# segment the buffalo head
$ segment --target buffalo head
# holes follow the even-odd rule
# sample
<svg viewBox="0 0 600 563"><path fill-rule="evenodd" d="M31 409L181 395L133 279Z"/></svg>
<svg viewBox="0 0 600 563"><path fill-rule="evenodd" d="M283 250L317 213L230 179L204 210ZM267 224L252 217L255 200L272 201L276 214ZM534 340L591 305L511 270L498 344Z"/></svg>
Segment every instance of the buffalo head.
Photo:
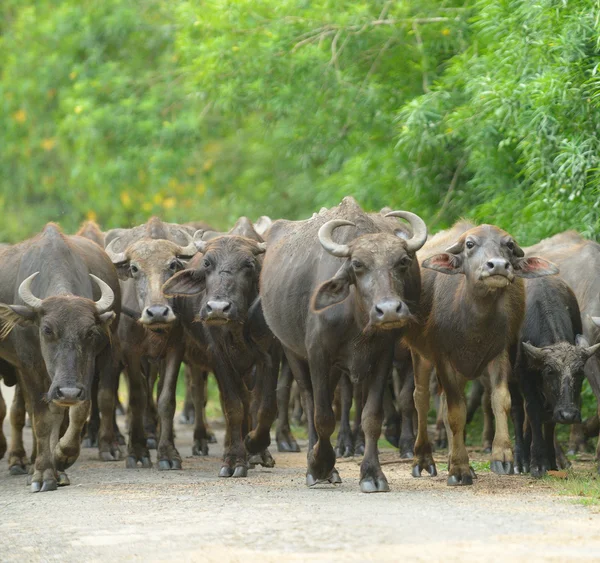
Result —
<svg viewBox="0 0 600 563"><path fill-rule="evenodd" d="M407 280L419 280L418 267L414 259L416 251L422 247L427 238L427 229L425 223L415 214L404 211L391 211L386 216L404 218L411 224L413 236L409 238L389 232L380 232L360 235L347 244L340 244L333 241L332 236L334 230L343 226L355 226L352 222L344 220L331 220L321 226L318 235L320 243L327 252L335 256L346 259L334 277L322 284L313 295L312 307L315 312L319 312L331 306L343 302L350 294L350 287L354 285L358 308L367 316L367 326L372 328L391 329L403 327L412 316L405 298Z"/></svg>
<svg viewBox="0 0 600 563"><path fill-rule="evenodd" d="M183 260L192 257L197 251L191 235L186 235L190 238L188 245L183 247L164 239L151 239L145 238L133 243L122 252L116 252L115 247L118 243L119 238L114 239L107 247L106 251L117 269L119 276L122 280L131 279L135 285L137 298L141 313L139 322L151 329L161 329L169 326L177 319L171 305L162 293L162 285L172 276L185 268Z"/></svg>
<svg viewBox="0 0 600 563"><path fill-rule="evenodd" d="M163 288L164 293L171 296L180 295L192 295L203 292L199 314L200 321L210 325L220 325L230 323L243 323L246 319L249 307L258 294L258 287L261 264L259 257L266 249L266 244L236 235L224 235L208 240L196 240L196 244L203 255L199 260L199 268L182 271L167 281Z"/></svg>
<svg viewBox="0 0 600 563"><path fill-rule="evenodd" d="M430 257L423 261L422 266L446 274L462 274L466 276L468 283L473 285L480 289L491 290L504 288L514 281L515 277L528 278L535 278L559 273L558 267L546 260L536 257L525 258L523 251L509 234L493 225L481 225L468 230L462 234L457 241L444 252Z"/></svg>
<svg viewBox="0 0 600 563"><path fill-rule="evenodd" d="M70 406L90 398L95 365L95 358L108 341L109 335L108 328L116 314L110 310L114 301L114 292L105 282L93 275L89 274L101 290L101 296L98 301L71 295L58 295L40 299L33 294L31 286L38 273L38 271L24 280L19 286L18 293L24 305L0 304L0 320L3 324L1 337L5 338L15 325L30 326L34 325L38 327L41 352L51 383L47 396L48 400L52 401L62 406Z"/></svg>
<svg viewBox="0 0 600 563"><path fill-rule="evenodd" d="M543 394L548 408L552 410L554 422L568 424L581 422L580 399L581 390L584 377L584 367L586 363L600 348L600 343L591 346L583 336L577 336L576 345L565 342L561 342L540 348L525 342L522 344L530 366L542 373Z"/></svg>

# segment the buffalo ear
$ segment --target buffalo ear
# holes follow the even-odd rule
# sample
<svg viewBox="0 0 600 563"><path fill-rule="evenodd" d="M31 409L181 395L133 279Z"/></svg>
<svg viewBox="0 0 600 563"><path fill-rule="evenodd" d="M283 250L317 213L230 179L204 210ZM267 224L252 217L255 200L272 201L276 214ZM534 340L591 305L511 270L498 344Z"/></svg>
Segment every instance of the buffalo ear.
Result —
<svg viewBox="0 0 600 563"><path fill-rule="evenodd" d="M454 274L459 274L464 272L462 265L462 261L459 256L446 252L431 256L425 260L421 264L423 268L431 269L441 273L453 275Z"/></svg>
<svg viewBox="0 0 600 563"><path fill-rule="evenodd" d="M559 273L559 268L554 264L542 258L533 256L535 257L521 258L519 259L513 264L515 275L522 278L535 278L542 277Z"/></svg>
<svg viewBox="0 0 600 563"><path fill-rule="evenodd" d="M108 311L99 315L100 323L103 327L109 327L113 320L115 319L116 315L114 311Z"/></svg>
<svg viewBox="0 0 600 563"><path fill-rule="evenodd" d="M327 281L323 282L314 295L312 301L312 308L315 312L319 312L333 305L339 304L347 298L350 292L351 279L348 272L348 268L345 264L338 271L334 277Z"/></svg>
<svg viewBox="0 0 600 563"><path fill-rule="evenodd" d="M180 295L195 295L205 290L205 273L204 269L194 270L190 269L179 272L166 281L162 288L163 294L168 297Z"/></svg>
<svg viewBox="0 0 600 563"><path fill-rule="evenodd" d="M37 319L37 313L28 307L23 305L14 305L0 304L0 339L5 339L15 326L31 326Z"/></svg>

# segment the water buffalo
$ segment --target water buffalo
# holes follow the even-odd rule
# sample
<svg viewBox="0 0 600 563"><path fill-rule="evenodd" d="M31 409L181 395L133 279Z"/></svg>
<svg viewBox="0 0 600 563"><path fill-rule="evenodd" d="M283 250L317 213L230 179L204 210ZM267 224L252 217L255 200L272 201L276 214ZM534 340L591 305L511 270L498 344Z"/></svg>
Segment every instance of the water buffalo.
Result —
<svg viewBox="0 0 600 563"><path fill-rule="evenodd" d="M309 428L309 446L306 482L309 487L321 481L340 482L339 474L335 470L335 453L329 439L335 428L335 418L332 408L333 392L342 373L348 374L353 382L365 382L368 392L362 413L362 425L366 438L365 456L361 465L360 487L363 492L384 492L390 489L379 462L377 444L382 424L382 403L384 388L391 373L395 342L419 312L420 276L415 253L425 243L427 232L424 222L414 214L396 210L388 215L407 219L413 227L413 236L401 224L365 213L353 198L346 197L339 206L322 211L305 221L275 221L267 234L268 247L261 276L261 300L265 318L270 328L283 345L287 359L303 394Z"/></svg>
<svg viewBox="0 0 600 563"><path fill-rule="evenodd" d="M594 344L600 340L600 328L594 321L594 317L600 317L600 245L593 241L587 240L574 231L567 231L543 240L537 244L526 249L527 254L534 254L542 256L557 264L560 269L560 277L565 280L576 296L581 310L583 335L590 344ZM600 402L600 359L594 355L585 365L585 374L596 397ZM596 456L598 463L598 469L600 473L600 439L596 451Z"/></svg>
<svg viewBox="0 0 600 563"><path fill-rule="evenodd" d="M31 406L37 451L31 485L32 492L55 490L57 486L69 484L65 471L79 456L81 430L88 416L93 378L100 377L106 388L110 388L112 352L110 341L120 310L120 290L114 267L102 249L92 242L81 237L64 235L56 225L48 224L40 235L5 250L0 256L3 267L0 273L0 316L1 328L0 356L18 370L20 384ZM100 429L100 439L109 449L112 444L112 420ZM69 410L69 425L63 436L59 438L66 408Z"/></svg>
<svg viewBox="0 0 600 563"><path fill-rule="evenodd" d="M435 369L446 398L450 445L448 485L471 485L474 476L464 442L466 411L464 388L467 379L475 379L487 369L491 380L491 400L496 422L496 433L492 447L491 470L500 474L513 473L513 455L508 429L510 402L508 383L510 372L509 347L516 344L524 312L525 296L522 278L539 277L556 273L559 269L547 261L536 257L524 258L524 252L508 233L492 225L474 226L466 222L459 222L449 230L438 234L427 242L420 254L423 281L421 326L407 334L407 341L412 350L416 385L415 402L418 413L418 429L412 475L418 478L424 468L431 474L437 474L427 432L427 417L429 409L429 385L431 370Z"/></svg>
<svg viewBox="0 0 600 563"><path fill-rule="evenodd" d="M581 421L580 396L584 375L584 367L589 358L600 348L600 343L590 346L582 335L581 317L577 300L567 283L555 276L549 278L526 280L526 309L514 371L523 392L532 439L530 457L526 444L523 452L523 419L516 411L515 430L515 459L518 472L529 469L533 477L541 477L550 469L557 469L554 447L554 423L572 424Z"/></svg>
<svg viewBox="0 0 600 563"><path fill-rule="evenodd" d="M197 251L190 228L163 222L154 216L146 224L130 229L114 229L106 233L106 252L117 269L122 284L123 308L127 314L122 317L118 333L122 351L122 360L129 380L129 438L126 468L136 468L140 463L143 468L152 467L144 429L144 418L149 392L148 380L153 365L160 373L162 385L158 406L160 421L160 437L158 445L158 466L160 470L181 469L181 457L174 444L173 421L175 410L174 401L177 379L185 351L185 345L182 327L170 302L162 293L162 286L167 279L184 268L184 260L193 257Z"/></svg>
<svg viewBox="0 0 600 563"><path fill-rule="evenodd" d="M274 462L266 450L270 442L269 431L276 414L276 388L280 359L280 348L265 324L258 295L262 257L266 246L251 228L251 223L242 217L227 235L210 236L208 241L197 237L198 248L201 253L190 262L189 268L177 274L166 282L163 289L166 295L179 297L177 305L193 349L208 370L214 373L219 386L227 424L223 462L219 475L223 477L246 477L248 469L247 451L255 455L250 461L272 466ZM250 431L252 423L249 417L254 409L254 429ZM248 395L251 389L254 408ZM179 304L182 299L188 303Z"/></svg>

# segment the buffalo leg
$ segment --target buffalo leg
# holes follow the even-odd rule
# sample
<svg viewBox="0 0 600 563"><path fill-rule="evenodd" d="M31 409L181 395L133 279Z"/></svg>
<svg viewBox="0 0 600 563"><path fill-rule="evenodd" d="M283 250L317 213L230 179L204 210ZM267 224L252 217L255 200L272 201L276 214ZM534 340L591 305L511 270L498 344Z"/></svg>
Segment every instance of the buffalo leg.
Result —
<svg viewBox="0 0 600 563"><path fill-rule="evenodd" d="M263 359L256 364L257 376L253 399L256 403L256 425L245 438L245 445L248 452L254 456L249 463L258 463L266 467L272 467L276 464L267 449L270 444L270 430L277 415L277 381L281 356L281 351L278 345L272 347L270 353L264 355Z"/></svg>
<svg viewBox="0 0 600 563"><path fill-rule="evenodd" d="M128 455L126 459L126 468L136 468L139 462L143 468L148 468L152 467L145 434L144 429L144 418L148 391L146 378L142 372L140 358L133 355L127 360L127 367L126 371L129 385L129 410L128 408L129 430Z"/></svg>
<svg viewBox="0 0 600 563"><path fill-rule="evenodd" d="M464 439L467 412L466 401L464 393L465 381L463 377L448 366L437 365L436 369L444 391L442 399L446 402L446 410L447 431L449 440L448 473L447 483L449 486L472 485L475 475L469 464L469 458Z"/></svg>
<svg viewBox="0 0 600 563"><path fill-rule="evenodd" d="M401 414L397 411L393 396L397 396L394 392L396 387L391 380L384 390L383 408L384 410L384 436L389 443L396 448L398 449L401 430Z"/></svg>
<svg viewBox="0 0 600 563"><path fill-rule="evenodd" d="M491 382L488 374L482 375L484 391L482 397L483 423L482 442L483 453L491 453L495 434L493 410L491 400L492 395Z"/></svg>
<svg viewBox="0 0 600 563"><path fill-rule="evenodd" d="M308 467L306 479L308 486L312 486L316 483L331 480L335 464L335 453L330 441L331 436L335 430L336 422L332 406L333 393L336 385L335 377L339 378L340 374L338 370L331 368L325 353L319 346L313 346L309 351L309 368L314 400L314 422L317 435L317 441L314 447L308 452Z"/></svg>
<svg viewBox="0 0 600 563"><path fill-rule="evenodd" d="M12 403L10 412L11 432L11 443L8 460L9 471L11 475L22 475L27 473L27 468L28 462L23 441L23 429L25 425L26 415L26 406L23 392L20 384L15 385L15 392Z"/></svg>
<svg viewBox="0 0 600 563"><path fill-rule="evenodd" d="M219 473L219 477L246 477L248 472L247 454L243 439L244 426L246 426L248 417L248 400L246 386L241 376L232 372L225 366L217 364L214 372L217 380L222 400L226 423L226 430L224 446L223 464Z"/></svg>
<svg viewBox="0 0 600 563"><path fill-rule="evenodd" d="M309 367L305 361L298 358L290 351L286 351L285 354L299 389L302 399L303 406L306 416L308 431L308 452L310 452L317 441L317 436L314 423L314 399Z"/></svg>
<svg viewBox="0 0 600 563"><path fill-rule="evenodd" d="M577 423L572 425L571 425L568 448L568 455L575 455L579 453L586 453L586 440L583 423Z"/></svg>
<svg viewBox="0 0 600 563"><path fill-rule="evenodd" d="M183 358L184 350L183 346L173 346L167 353L164 363L164 374L161 374L161 378L164 378L158 401L158 411L160 423L160 434L157 453L158 465L158 470L167 470L171 469L178 470L182 469L181 461L181 457L174 444L174 434L173 425L176 407L176 389L178 376Z"/></svg>
<svg viewBox="0 0 600 563"><path fill-rule="evenodd" d="M117 461L121 459L121 453L115 432L115 424L116 408L114 386L119 374L119 364L116 353L111 346L107 346L96 359L98 386L98 406L100 414L100 425L98 438L99 450L99 456L102 461Z"/></svg>
<svg viewBox="0 0 600 563"><path fill-rule="evenodd" d="M31 491L35 493L56 490L58 486L58 482L53 459L53 445L58 442L58 437L64 416L64 410L51 403L50 405L38 399L33 405L33 428L37 442L37 453L31 479ZM43 391L38 388L32 395L42 397Z"/></svg>
<svg viewBox="0 0 600 563"><path fill-rule="evenodd" d="M195 384L193 381L194 376L195 376L193 367L186 364L184 369L185 383L185 396L183 409L179 418L179 422L182 424L194 424L196 415L195 407L196 403L194 399L194 388Z"/></svg>
<svg viewBox="0 0 600 563"><path fill-rule="evenodd" d="M353 386L347 374L341 376L338 388L341 395L341 412L340 425L336 448L336 457L352 457L354 450L352 436L352 431L350 425L350 411L352 406Z"/></svg>
<svg viewBox="0 0 600 563"><path fill-rule="evenodd" d="M293 375L286 358L284 356L281 363L281 374L280 372L277 388L277 399L278 415L276 433L276 437L277 447L279 452L299 452L300 448L297 443L291 431L289 420L289 413L291 389L293 382Z"/></svg>
<svg viewBox="0 0 600 563"><path fill-rule="evenodd" d="M412 459L414 455L414 451L415 439L413 422L415 418L415 409L414 396L415 384L412 366L405 366L405 372L403 375L403 380L399 398L400 411L402 423L399 443L400 457L403 459Z"/></svg>
<svg viewBox="0 0 600 563"><path fill-rule="evenodd" d="M480 406L482 405L482 400L484 392L484 387L480 377L476 379L472 381L472 382L467 401L467 425L471 422Z"/></svg>
<svg viewBox="0 0 600 563"><path fill-rule="evenodd" d="M508 352L505 351L491 362L489 370L491 385L491 399L495 422L495 434L492 446L491 462L490 467L493 472L499 474L512 474L514 470L513 457L509 432L508 419L511 408L510 394L508 384L511 368Z"/></svg>
<svg viewBox="0 0 600 563"><path fill-rule="evenodd" d="M379 460L377 443L381 433L383 418L383 398L384 390L392 368L391 356L389 361L381 360L376 372L372 376L362 415L362 425L365 435L365 452L360 471L360 490L365 493L388 492L389 486L380 464Z"/></svg>
<svg viewBox="0 0 600 563"><path fill-rule="evenodd" d="M65 471L74 464L80 454L81 442L81 432L89 414L91 405L90 401L85 401L69 408L69 423L66 431L60 438L53 449L54 466L58 474L58 485L61 486L69 485L70 483Z"/></svg>
<svg viewBox="0 0 600 563"><path fill-rule="evenodd" d="M413 477L420 477L424 468L431 476L436 476L437 472L433 458L431 445L428 434L427 421L429 409L430 395L429 388L430 382L430 378L433 367L431 363L414 351L412 357L415 382L414 400L418 418L417 429L417 435L415 445L412 473Z"/></svg>
<svg viewBox="0 0 600 563"><path fill-rule="evenodd" d="M188 396L188 391L193 404L194 414L194 442L192 448L192 454L195 456L203 456L208 455L209 450L208 445L209 441L207 428L205 424L205 406L205 381L206 373L197 367L186 364L185 368L186 386L186 401Z"/></svg>
<svg viewBox="0 0 600 563"><path fill-rule="evenodd" d="M362 426L362 412L367 392L367 390L364 386L364 383L359 382L353 385L354 389L354 401L355 409L353 434L354 442L354 451L355 455L363 455L365 450L365 435Z"/></svg>
<svg viewBox="0 0 600 563"><path fill-rule="evenodd" d="M156 383L159 373L159 369L156 363L145 362L146 366L145 372L146 372L148 392L146 396L147 402L144 417L144 428L146 436L146 441L148 449L157 449L157 429L159 416L155 399L155 387L158 387L158 396L160 396L162 382L161 380L157 386Z"/></svg>
<svg viewBox="0 0 600 563"><path fill-rule="evenodd" d="M524 460L524 437L523 433L524 423L524 410L522 394L518 383L511 381L509 384L509 388L511 400L511 415L515 434L514 465L514 472L517 474L523 473L525 465Z"/></svg>
<svg viewBox="0 0 600 563"><path fill-rule="evenodd" d="M82 445L85 448L93 448L98 447L98 435L100 424L100 414L98 398L99 386L98 378L95 376L92 383L91 396L91 408L90 417L87 423L83 440Z"/></svg>

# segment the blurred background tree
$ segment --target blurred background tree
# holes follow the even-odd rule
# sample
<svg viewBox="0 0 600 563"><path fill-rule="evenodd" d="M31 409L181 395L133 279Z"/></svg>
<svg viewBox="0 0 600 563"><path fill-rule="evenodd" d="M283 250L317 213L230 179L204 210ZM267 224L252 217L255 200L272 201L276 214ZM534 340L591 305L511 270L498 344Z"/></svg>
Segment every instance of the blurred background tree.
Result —
<svg viewBox="0 0 600 563"><path fill-rule="evenodd" d="M369 210L387 205L419 212L438 229L462 215L502 225L526 244L557 231L573 227L592 237L598 229L599 8L597 2L542 0L536 2L491 0L466 1L220 0L75 1L5 0L0 7L0 240L17 241L40 229L46 221L57 220L70 232L86 217L98 220L104 228L140 223L154 213L170 221L205 220L223 229L239 215L303 218L351 193Z"/></svg>

